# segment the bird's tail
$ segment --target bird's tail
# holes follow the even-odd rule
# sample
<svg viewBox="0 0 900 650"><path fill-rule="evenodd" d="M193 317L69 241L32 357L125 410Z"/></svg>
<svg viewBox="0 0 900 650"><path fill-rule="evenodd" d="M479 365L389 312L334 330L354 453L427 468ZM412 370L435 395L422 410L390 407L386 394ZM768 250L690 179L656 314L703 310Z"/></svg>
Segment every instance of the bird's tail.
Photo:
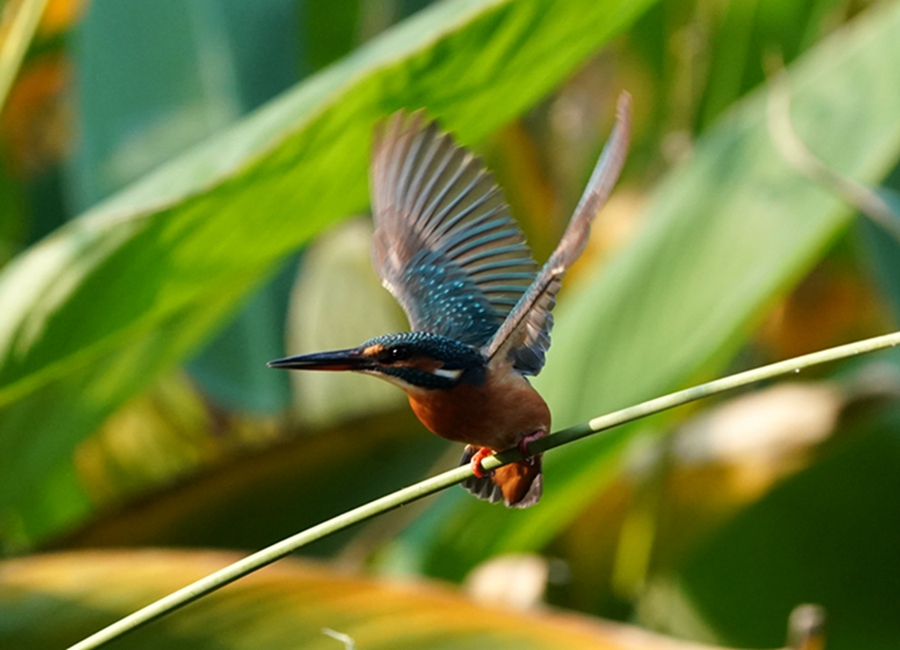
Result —
<svg viewBox="0 0 900 650"><path fill-rule="evenodd" d="M525 508L537 504L542 494L542 478L541 455L539 454L527 459L506 465L481 478L471 477L462 482L462 487L478 498L493 503L498 503L502 500L509 508ZM468 464L479 450L477 446L467 445L461 458L460 465Z"/></svg>

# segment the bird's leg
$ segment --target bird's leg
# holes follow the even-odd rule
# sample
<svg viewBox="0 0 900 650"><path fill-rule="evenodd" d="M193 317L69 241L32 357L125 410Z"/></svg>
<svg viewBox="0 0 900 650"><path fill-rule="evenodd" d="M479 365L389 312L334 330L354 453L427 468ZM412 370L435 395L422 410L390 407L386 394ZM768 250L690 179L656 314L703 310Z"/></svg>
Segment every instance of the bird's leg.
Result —
<svg viewBox="0 0 900 650"><path fill-rule="evenodd" d="M527 448L528 444L545 436L546 432L541 429L531 434L526 435L518 442L517 447L521 455L524 462L534 465L536 460L540 458L541 454L530 454ZM492 474L494 472L486 472L481 466L482 461L495 453L492 449L485 447L479 447L470 460L471 467L474 474L477 478L483 478Z"/></svg>
<svg viewBox="0 0 900 650"><path fill-rule="evenodd" d="M520 453L524 461L526 461L533 465L537 456L538 459L541 454L531 454L528 450L528 444L545 436L547 432L539 430L531 434L525 435L519 442L517 446Z"/></svg>
<svg viewBox="0 0 900 650"><path fill-rule="evenodd" d="M485 447L480 447L472 457L470 462L472 471L477 478L483 478L492 474L492 472L486 472L481 466L481 462L486 458L494 454L494 451Z"/></svg>

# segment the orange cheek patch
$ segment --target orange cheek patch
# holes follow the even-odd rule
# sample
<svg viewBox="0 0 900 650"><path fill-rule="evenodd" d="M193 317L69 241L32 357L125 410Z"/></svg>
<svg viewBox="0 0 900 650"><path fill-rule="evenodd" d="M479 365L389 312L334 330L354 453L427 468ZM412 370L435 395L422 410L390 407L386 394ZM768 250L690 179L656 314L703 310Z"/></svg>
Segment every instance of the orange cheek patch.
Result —
<svg viewBox="0 0 900 650"><path fill-rule="evenodd" d="M434 371L442 367L444 363L424 357L413 359L406 365L433 374Z"/></svg>
<svg viewBox="0 0 900 650"><path fill-rule="evenodd" d="M417 357L409 360L393 362L390 365L394 367L405 367L420 370L432 374L437 370L443 367L443 363L426 357Z"/></svg>

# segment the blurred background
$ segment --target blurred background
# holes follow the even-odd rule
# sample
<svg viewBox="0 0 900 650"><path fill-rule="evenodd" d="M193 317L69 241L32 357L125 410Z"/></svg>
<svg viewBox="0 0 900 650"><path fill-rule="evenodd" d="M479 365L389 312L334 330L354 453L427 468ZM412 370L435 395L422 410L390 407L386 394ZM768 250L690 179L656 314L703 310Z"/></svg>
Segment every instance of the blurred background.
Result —
<svg viewBox="0 0 900 650"><path fill-rule="evenodd" d="M0 102L0 648L61 647L231 558L210 551L252 551L456 464L461 449L425 431L396 388L370 378L268 370L265 361L290 354L344 347L409 325L371 269L366 167L373 124L398 108L422 108L480 154L493 170L539 262L555 247L613 123L615 98L623 88L634 96L634 141L622 178L561 294L547 367L535 382L562 427L717 376L897 329L900 302L900 199L900 41L900 3L887 0L521 0L517 2L394 0L7 0L1 5ZM650 418L547 454L544 500L518 512L476 501L457 488L313 544L295 561L145 629L118 647L340 647L319 628L332 627L355 638L358 647L674 647L660 637L620 638L594 616L717 647L781 647L791 610L802 603L822 604L828 616L827 648L895 648L900 642L900 357L892 350L844 361ZM784 63L794 129L824 166L886 203L889 221L873 221L779 152L768 115L766 75ZM440 624L425 614L437 605L407 590L422 582L443 584ZM553 620L557 607L578 615Z"/></svg>

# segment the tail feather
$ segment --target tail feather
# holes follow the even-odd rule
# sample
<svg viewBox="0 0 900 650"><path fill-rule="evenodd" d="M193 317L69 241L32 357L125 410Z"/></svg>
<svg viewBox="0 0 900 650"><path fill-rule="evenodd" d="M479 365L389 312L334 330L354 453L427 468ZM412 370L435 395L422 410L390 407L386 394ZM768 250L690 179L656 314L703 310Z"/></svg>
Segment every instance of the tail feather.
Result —
<svg viewBox="0 0 900 650"><path fill-rule="evenodd" d="M542 478L541 459L539 455L531 458L504 466L483 477L471 477L462 482L462 487L476 497L494 504L503 501L508 508L525 508L537 504L542 494ZM479 448L472 445L467 445L461 458L460 465L469 464Z"/></svg>

